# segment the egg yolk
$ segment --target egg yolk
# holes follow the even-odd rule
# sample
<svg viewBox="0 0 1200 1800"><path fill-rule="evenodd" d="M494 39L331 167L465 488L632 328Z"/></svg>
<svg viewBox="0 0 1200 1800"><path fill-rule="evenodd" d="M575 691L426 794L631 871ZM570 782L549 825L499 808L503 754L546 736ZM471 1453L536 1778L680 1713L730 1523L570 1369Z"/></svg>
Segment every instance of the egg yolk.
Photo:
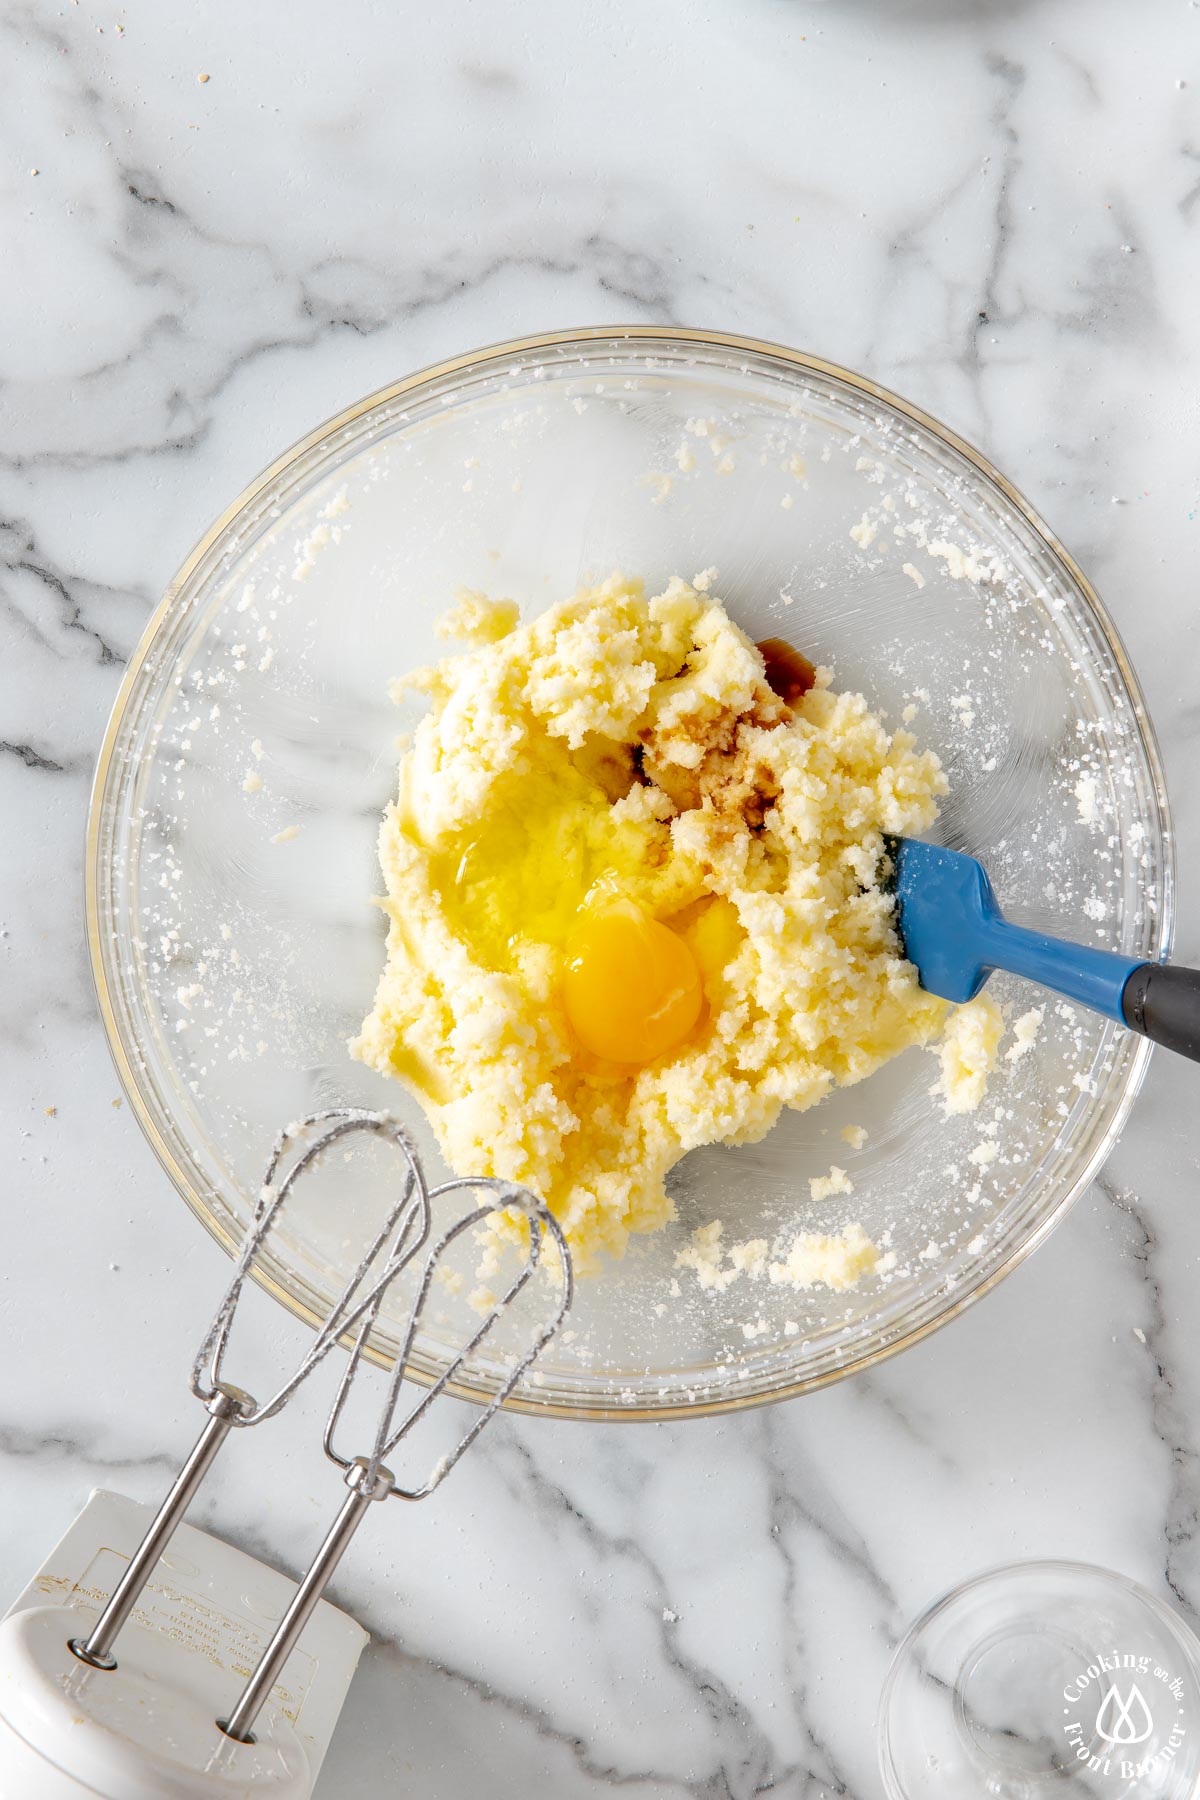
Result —
<svg viewBox="0 0 1200 1800"><path fill-rule="evenodd" d="M697 960L682 938L631 901L621 901L586 916L569 942L562 996L570 1026L584 1048L596 1056L619 1064L642 1065L668 1053L689 1037L699 1019L704 999Z"/></svg>

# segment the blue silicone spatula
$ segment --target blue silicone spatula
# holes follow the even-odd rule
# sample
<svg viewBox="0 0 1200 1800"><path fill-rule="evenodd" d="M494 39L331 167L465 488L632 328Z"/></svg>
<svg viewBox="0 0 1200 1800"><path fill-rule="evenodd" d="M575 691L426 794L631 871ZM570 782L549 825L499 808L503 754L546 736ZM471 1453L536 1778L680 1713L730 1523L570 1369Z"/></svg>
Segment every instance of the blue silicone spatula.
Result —
<svg viewBox="0 0 1200 1800"><path fill-rule="evenodd" d="M916 966L923 988L957 1004L973 999L996 970L1008 971L1036 982L1187 1057L1200 1062L1200 971L1145 961L1066 941L1012 924L1004 918L982 863L969 855L908 838L888 839L900 932L907 958Z"/></svg>

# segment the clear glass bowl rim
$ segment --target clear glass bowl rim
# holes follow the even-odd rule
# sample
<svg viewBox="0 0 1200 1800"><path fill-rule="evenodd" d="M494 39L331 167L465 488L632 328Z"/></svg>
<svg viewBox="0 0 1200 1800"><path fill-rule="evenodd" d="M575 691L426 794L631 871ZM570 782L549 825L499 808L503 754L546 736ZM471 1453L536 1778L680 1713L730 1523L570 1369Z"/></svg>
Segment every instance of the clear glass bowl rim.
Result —
<svg viewBox="0 0 1200 1800"><path fill-rule="evenodd" d="M1068 1575L1123 1590L1162 1622L1187 1652L1200 1680L1200 1642L1186 1620L1170 1604L1134 1578L1101 1565L1068 1558L1042 1557L989 1566L940 1594L911 1622L891 1657L878 1702L876 1717L876 1742L880 1773L889 1800L909 1800L897 1771L890 1724L890 1711L896 1687L904 1668L904 1660L911 1647L942 1613L983 1589L1016 1577L1035 1577L1039 1575Z"/></svg>
<svg viewBox="0 0 1200 1800"><path fill-rule="evenodd" d="M101 1021L119 1081L140 1128L177 1192L213 1238L232 1256L240 1248L176 1160L156 1121L153 1106L136 1073L136 1058L123 1038L105 967L100 881L107 851L104 804L117 744L147 661L178 597L219 540L260 495L303 458L371 411L453 376L478 373L497 362L607 343L628 346L656 343L759 356L845 385L896 413L964 459L992 484L1058 560L1099 627L1131 701L1151 779L1158 820L1162 886L1158 926L1159 954L1167 956L1173 935L1175 874L1174 840L1161 753L1136 674L1114 623L1087 575L1038 513L982 452L934 417L898 394L854 371L823 358L766 340L708 329L637 324L578 327L505 340L424 367L363 397L295 442L249 483L201 537L170 580L127 665L99 750L89 803L85 852L85 913L89 958ZM1107 1129L1056 1202L1004 1262L955 1297L941 1312L830 1370L785 1380L768 1390L693 1399L689 1404L544 1404L519 1392L504 1403L507 1411L596 1422L651 1421L726 1414L798 1396L875 1366L939 1330L992 1290L1042 1244L1097 1174L1120 1135L1144 1077L1153 1045L1140 1037ZM292 1314L314 1328L320 1322L302 1298L269 1273L255 1269L254 1280ZM447 1391L480 1405L492 1397L485 1390L450 1383ZM412 1379L429 1384L435 1375L413 1368ZM386 1365L388 1359L369 1349L367 1355Z"/></svg>

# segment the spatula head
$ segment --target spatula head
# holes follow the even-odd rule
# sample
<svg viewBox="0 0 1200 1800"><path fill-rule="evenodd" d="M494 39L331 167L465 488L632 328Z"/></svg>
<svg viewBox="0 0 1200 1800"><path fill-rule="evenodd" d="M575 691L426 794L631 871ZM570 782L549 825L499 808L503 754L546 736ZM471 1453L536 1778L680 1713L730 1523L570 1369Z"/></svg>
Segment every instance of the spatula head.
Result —
<svg viewBox="0 0 1200 1800"><path fill-rule="evenodd" d="M956 1004L969 1001L981 990L992 970L985 963L985 927L1001 915L984 867L972 856L908 838L889 838L887 848L893 864L898 925L906 957L916 966L923 988Z"/></svg>

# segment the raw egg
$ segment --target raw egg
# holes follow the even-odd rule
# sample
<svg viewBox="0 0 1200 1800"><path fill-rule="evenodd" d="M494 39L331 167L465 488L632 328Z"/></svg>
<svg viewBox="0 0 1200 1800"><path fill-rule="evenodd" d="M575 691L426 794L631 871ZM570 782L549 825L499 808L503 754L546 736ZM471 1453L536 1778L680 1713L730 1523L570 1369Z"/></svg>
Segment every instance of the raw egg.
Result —
<svg viewBox="0 0 1200 1800"><path fill-rule="evenodd" d="M583 1047L597 1057L624 1065L644 1065L678 1047L694 1031L704 1003L700 972L695 956L682 938L631 900L620 900L585 915L569 943L563 983L563 999L570 1026Z"/></svg>

